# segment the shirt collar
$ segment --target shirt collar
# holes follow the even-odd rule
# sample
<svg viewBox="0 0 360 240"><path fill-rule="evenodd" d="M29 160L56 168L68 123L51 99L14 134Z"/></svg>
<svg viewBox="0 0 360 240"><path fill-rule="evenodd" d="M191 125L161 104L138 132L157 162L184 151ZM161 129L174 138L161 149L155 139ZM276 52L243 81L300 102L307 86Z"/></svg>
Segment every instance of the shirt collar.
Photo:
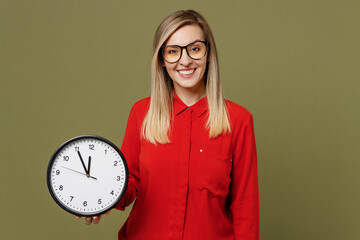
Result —
<svg viewBox="0 0 360 240"><path fill-rule="evenodd" d="M208 110L208 103L207 98L206 96L202 98L197 102L194 104L190 106L187 106L177 95L174 90L173 95L173 106L174 114L177 115L181 113L189 108L190 109L194 112L197 117L199 117L203 114Z"/></svg>

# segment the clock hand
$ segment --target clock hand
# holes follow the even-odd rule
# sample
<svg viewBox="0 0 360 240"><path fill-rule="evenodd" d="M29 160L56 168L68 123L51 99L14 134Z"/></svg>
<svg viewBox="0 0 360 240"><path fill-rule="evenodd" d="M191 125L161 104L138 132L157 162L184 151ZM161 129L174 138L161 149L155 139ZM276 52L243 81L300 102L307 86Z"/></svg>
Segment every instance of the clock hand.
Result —
<svg viewBox="0 0 360 240"><path fill-rule="evenodd" d="M87 176L88 175L81 172L68 168L64 166L61 166L64 168L77 173ZM92 176L89 176L89 177L94 179L97 180L97 178Z"/></svg>
<svg viewBox="0 0 360 240"><path fill-rule="evenodd" d="M88 171L85 166L84 162L80 153L80 151L77 151L78 154L81 161L81 162L87 176L89 174Z"/></svg>
<svg viewBox="0 0 360 240"><path fill-rule="evenodd" d="M91 161L91 155L90 157L89 155L88 164L87 171L88 169L87 175L91 176L90 175L90 171Z"/></svg>

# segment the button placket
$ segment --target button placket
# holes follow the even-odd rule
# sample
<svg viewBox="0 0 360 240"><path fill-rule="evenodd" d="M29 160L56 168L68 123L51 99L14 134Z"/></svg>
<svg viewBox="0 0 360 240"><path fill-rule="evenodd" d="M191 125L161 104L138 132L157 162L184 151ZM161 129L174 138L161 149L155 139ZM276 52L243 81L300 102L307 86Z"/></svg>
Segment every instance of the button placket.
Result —
<svg viewBox="0 0 360 240"><path fill-rule="evenodd" d="M182 239L183 235L183 229L185 222L185 218L187 202L187 198L189 183L189 166L191 146L192 117L192 111L186 111L183 119L184 129L183 127L184 132L182 140L182 148L181 161L179 170L180 176L180 183L178 191L178 195L176 203L177 211L177 216L175 222L175 228L179 230L174 234L174 239ZM187 107L186 110L192 110Z"/></svg>

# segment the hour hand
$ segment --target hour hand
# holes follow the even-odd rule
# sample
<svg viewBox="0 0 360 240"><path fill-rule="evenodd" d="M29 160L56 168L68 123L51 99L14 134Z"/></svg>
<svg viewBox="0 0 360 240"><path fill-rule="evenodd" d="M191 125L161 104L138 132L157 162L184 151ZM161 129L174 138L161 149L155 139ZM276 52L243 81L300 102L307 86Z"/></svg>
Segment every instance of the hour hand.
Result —
<svg viewBox="0 0 360 240"><path fill-rule="evenodd" d="M86 168L83 160L81 155L80 151L77 151L78 154L81 161L83 167L86 174L87 176L89 174L87 169Z"/></svg>

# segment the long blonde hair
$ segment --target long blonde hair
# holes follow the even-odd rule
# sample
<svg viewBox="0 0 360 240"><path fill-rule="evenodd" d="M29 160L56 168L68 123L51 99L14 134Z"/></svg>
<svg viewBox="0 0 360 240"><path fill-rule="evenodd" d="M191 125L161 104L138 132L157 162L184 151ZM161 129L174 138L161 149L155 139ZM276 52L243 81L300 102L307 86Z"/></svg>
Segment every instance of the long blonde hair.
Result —
<svg viewBox="0 0 360 240"><path fill-rule="evenodd" d="M160 52L160 48L175 31L184 26L189 25L197 25L202 29L205 40L209 42L208 59L208 64L205 73L206 96L207 96L209 110L207 123L206 126L209 130L209 137L214 138L223 133L227 133L231 131L229 119L220 81L218 58L215 42L209 26L204 18L197 12L193 10L181 10L173 13L164 19L157 29L155 35L153 46L153 55L151 69L152 78L151 85L151 97L149 109L144 119L142 127L142 136L149 141L154 144L158 143L163 144L171 142L169 136L170 123L172 117L171 110L174 90L172 80L163 66L163 60Z"/></svg>

